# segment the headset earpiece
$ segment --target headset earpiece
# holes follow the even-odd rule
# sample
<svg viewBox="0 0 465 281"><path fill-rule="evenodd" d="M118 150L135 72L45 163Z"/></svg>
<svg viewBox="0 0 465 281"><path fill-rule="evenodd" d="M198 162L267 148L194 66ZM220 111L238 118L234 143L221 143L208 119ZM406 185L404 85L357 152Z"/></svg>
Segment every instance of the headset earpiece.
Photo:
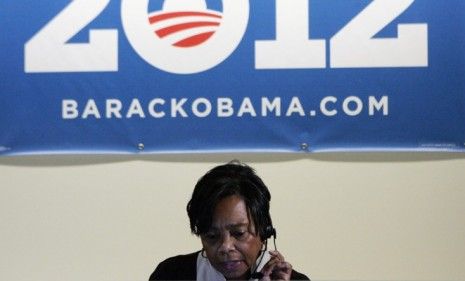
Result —
<svg viewBox="0 0 465 281"><path fill-rule="evenodd" d="M274 228L270 225L265 228L264 238L265 240L271 238L272 236L275 240L276 238L276 232L275 228Z"/></svg>

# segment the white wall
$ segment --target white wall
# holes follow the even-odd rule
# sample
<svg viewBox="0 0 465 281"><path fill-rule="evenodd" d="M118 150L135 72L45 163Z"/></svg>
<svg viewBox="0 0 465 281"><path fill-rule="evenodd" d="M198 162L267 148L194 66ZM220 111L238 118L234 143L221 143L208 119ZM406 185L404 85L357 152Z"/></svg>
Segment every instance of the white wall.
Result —
<svg viewBox="0 0 465 281"><path fill-rule="evenodd" d="M465 280L465 154L394 153L346 154L332 154L293 155L279 154L269 155L259 154L140 156L45 156L0 158L0 280L76 280L115 281L146 280L158 261L169 256L200 249L200 242L190 234L185 206L197 179L214 165L238 158L256 168L272 191L272 216L278 232L278 248L298 270L307 274L314 280Z"/></svg>

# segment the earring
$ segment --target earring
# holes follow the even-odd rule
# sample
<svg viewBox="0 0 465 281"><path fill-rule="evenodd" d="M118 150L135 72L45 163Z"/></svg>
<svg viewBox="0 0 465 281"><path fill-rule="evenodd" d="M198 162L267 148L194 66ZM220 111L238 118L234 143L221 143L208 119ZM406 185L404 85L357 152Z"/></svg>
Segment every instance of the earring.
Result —
<svg viewBox="0 0 465 281"><path fill-rule="evenodd" d="M201 252L201 256L205 258L207 258L206 254L205 249L202 249Z"/></svg>

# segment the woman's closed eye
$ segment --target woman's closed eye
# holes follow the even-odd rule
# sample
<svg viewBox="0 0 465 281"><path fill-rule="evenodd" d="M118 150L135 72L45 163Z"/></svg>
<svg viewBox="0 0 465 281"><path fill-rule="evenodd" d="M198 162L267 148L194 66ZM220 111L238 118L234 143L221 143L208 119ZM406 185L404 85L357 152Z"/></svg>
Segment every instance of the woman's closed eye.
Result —
<svg viewBox="0 0 465 281"><path fill-rule="evenodd" d="M205 234L204 233L204 237L206 240L213 241L217 240L219 236L219 234L214 232L209 232Z"/></svg>
<svg viewBox="0 0 465 281"><path fill-rule="evenodd" d="M232 236L237 239L242 239L246 237L247 231L238 230L240 231L233 230L235 231L231 231L231 236Z"/></svg>

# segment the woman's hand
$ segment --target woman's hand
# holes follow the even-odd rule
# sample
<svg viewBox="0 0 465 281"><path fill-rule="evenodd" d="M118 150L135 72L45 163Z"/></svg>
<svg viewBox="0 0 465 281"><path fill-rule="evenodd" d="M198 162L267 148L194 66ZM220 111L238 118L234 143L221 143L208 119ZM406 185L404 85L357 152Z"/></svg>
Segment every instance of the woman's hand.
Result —
<svg viewBox="0 0 465 281"><path fill-rule="evenodd" d="M290 280L292 269L292 265L284 260L284 257L277 251L270 251L271 259L265 265L261 271L263 278L259 281L282 280Z"/></svg>

